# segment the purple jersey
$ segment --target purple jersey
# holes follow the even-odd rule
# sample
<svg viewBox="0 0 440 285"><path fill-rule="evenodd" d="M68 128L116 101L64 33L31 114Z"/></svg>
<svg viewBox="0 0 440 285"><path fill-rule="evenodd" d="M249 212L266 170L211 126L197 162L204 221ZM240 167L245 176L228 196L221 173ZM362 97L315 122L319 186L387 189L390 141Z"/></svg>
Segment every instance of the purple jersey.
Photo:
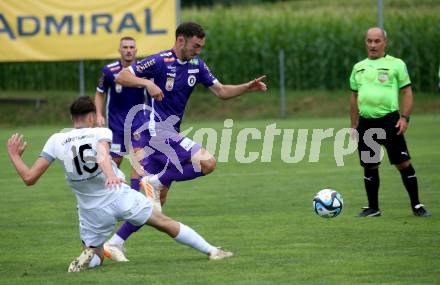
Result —
<svg viewBox="0 0 440 285"><path fill-rule="evenodd" d="M118 60L105 66L102 70L102 75L98 83L97 90L99 92L107 94L107 106L106 110L108 126L113 132L122 133L124 132L124 123L129 110L134 106L138 104L145 104L145 89L134 87L123 87L122 85L114 83L115 78L123 68L123 66L120 60ZM135 117L132 124L132 130L141 126L146 120L146 118L143 112L138 112Z"/></svg>
<svg viewBox="0 0 440 285"><path fill-rule="evenodd" d="M164 97L162 101L157 101L149 97L149 104L151 108L151 112L149 122L149 131L152 136L155 131L155 122L162 122L173 115L177 116L180 120L174 125L175 131L180 132L180 124L182 120L187 102L196 84L201 83L207 87L212 86L217 80L212 74L207 66L199 57L186 61L182 61L177 58L173 50L168 50L150 56L139 62L130 66L129 69L134 75L152 80L164 92Z"/></svg>

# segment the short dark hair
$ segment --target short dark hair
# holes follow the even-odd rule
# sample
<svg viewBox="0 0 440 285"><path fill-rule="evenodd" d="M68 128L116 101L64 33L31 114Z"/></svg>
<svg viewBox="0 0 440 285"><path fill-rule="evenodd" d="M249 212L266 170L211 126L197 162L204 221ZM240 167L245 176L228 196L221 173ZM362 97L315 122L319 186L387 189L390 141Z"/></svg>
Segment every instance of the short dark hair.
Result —
<svg viewBox="0 0 440 285"><path fill-rule="evenodd" d="M76 99L73 102L70 107L70 111L71 115L73 118L77 118L85 115L92 112L96 114L96 108L94 103L92 99L88 96L81 96Z"/></svg>
<svg viewBox="0 0 440 285"><path fill-rule="evenodd" d="M203 28L198 24L194 22L184 22L179 25L176 30L176 38L182 35L186 38L191 38L195 36L198 38L204 38L205 36L205 32Z"/></svg>
<svg viewBox="0 0 440 285"><path fill-rule="evenodd" d="M129 36L125 36L121 38L120 41L121 42L124 40L128 40L135 41L135 39L133 37Z"/></svg>

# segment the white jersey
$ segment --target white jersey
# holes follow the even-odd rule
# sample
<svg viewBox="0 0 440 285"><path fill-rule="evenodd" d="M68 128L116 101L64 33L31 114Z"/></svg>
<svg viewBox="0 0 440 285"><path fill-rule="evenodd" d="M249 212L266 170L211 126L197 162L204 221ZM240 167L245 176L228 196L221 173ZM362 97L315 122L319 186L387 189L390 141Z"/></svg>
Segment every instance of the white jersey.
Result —
<svg viewBox="0 0 440 285"><path fill-rule="evenodd" d="M67 182L73 192L75 193L79 207L83 209L89 209L103 207L114 201L117 197L118 189L105 187L106 177L96 161L96 152L97 142L104 141L111 143L112 139L112 131L106 128L79 128L75 129L71 129L65 132L56 133L51 136L46 143L40 156L51 162L58 158L64 169ZM117 168L116 164L112 160L112 167L117 176L125 180L124 174Z"/></svg>

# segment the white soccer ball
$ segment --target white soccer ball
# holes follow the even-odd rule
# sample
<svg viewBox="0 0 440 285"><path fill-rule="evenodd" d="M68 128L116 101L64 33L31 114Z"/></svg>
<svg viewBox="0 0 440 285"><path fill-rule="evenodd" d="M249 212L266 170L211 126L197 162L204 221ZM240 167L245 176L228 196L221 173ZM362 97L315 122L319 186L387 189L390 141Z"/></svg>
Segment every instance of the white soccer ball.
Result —
<svg viewBox="0 0 440 285"><path fill-rule="evenodd" d="M332 218L337 216L341 213L343 206L343 199L341 194L336 191L332 189L324 189L319 191L313 199L313 208L316 214L322 217L327 218Z"/></svg>

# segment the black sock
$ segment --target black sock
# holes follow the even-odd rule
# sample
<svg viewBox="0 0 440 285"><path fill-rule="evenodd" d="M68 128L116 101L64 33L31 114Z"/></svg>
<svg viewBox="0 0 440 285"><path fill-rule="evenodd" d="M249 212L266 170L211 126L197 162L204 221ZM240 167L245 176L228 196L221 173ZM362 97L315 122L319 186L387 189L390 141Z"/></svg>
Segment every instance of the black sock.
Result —
<svg viewBox="0 0 440 285"><path fill-rule="evenodd" d="M364 182L368 200L369 206L369 208L376 209L374 210L379 210L379 207L378 194L380 182L379 176L379 172L378 168L364 168Z"/></svg>
<svg viewBox="0 0 440 285"><path fill-rule="evenodd" d="M407 168L399 170L402 178L403 183L409 195L411 203L412 208L413 207L420 203L418 195L418 185L417 178L415 174L415 171L411 164Z"/></svg>

